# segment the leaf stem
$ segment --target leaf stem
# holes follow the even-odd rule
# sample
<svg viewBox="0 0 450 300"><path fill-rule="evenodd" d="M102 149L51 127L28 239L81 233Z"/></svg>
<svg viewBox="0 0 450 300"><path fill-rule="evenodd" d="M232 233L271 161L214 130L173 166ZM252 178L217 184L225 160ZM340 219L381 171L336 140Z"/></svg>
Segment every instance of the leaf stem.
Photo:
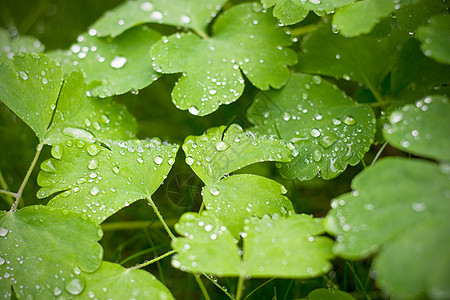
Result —
<svg viewBox="0 0 450 300"><path fill-rule="evenodd" d="M36 152L34 157L29 168L21 185L18 192L16 194L16 199L12 206L11 207L10 212L15 212L19 204L22 194L27 183L36 164L43 147L44 144L42 142L38 144L36 148Z"/></svg>
<svg viewBox="0 0 450 300"><path fill-rule="evenodd" d="M132 270L139 269L145 267L162 259L175 253L176 253L176 250L172 250L168 252L153 259L140 264L136 265L132 267L128 268L128 270Z"/></svg>
<svg viewBox="0 0 450 300"><path fill-rule="evenodd" d="M194 32L200 36L202 38L206 40L209 40L210 38L206 33L201 30L197 29L194 29Z"/></svg>
<svg viewBox="0 0 450 300"><path fill-rule="evenodd" d="M236 300L231 294L230 295L226 289L225 289L219 284L211 278L204 273L201 273L217 287L221 290L232 300Z"/></svg>
<svg viewBox="0 0 450 300"><path fill-rule="evenodd" d="M9 191L9 188L7 183L3 176L2 172L0 170L0 186L2 189L0 192L1 193L3 194L3 198L7 201L9 205L12 205L14 203L14 199L16 196L16 194L12 192Z"/></svg>
<svg viewBox="0 0 450 300"><path fill-rule="evenodd" d="M157 207L153 201L150 197L147 197L148 202L149 202L158 218L162 224L164 228L172 240L176 238L175 237L173 233L171 231L169 227L165 221L164 220L162 216Z"/></svg>
<svg viewBox="0 0 450 300"><path fill-rule="evenodd" d="M378 159L381 154L387 145L388 142L386 141L380 148L374 158L370 166L373 166Z"/></svg>
<svg viewBox="0 0 450 300"><path fill-rule="evenodd" d="M237 285L236 298L234 299L239 300L242 298L244 283L244 276L241 274L240 273Z"/></svg>
<svg viewBox="0 0 450 300"><path fill-rule="evenodd" d="M353 274L356 281L359 287L363 293L365 297L367 300L371 300L370 296L367 293L364 286L363 285L361 281L355 271L352 265L352 264L347 261L346 262L350 270Z"/></svg>
<svg viewBox="0 0 450 300"><path fill-rule="evenodd" d="M305 34L311 32L315 31L319 26L322 23L314 23L312 24L296 28L291 30L291 36L300 36Z"/></svg>
<svg viewBox="0 0 450 300"><path fill-rule="evenodd" d="M384 103L385 102L383 98L380 93L376 90L372 84L368 79L364 73L362 73L362 76L367 86L377 101L377 102L382 103Z"/></svg>
<svg viewBox="0 0 450 300"><path fill-rule="evenodd" d="M247 299L256 292L263 287L272 281L276 279L276 277L272 278L266 281L260 285L248 294L247 294L245 298L242 299L245 300Z"/></svg>
<svg viewBox="0 0 450 300"><path fill-rule="evenodd" d="M206 300L211 300L211 299L207 291L205 286L202 281L200 277L202 275L197 274L193 274L196 281L205 299Z"/></svg>

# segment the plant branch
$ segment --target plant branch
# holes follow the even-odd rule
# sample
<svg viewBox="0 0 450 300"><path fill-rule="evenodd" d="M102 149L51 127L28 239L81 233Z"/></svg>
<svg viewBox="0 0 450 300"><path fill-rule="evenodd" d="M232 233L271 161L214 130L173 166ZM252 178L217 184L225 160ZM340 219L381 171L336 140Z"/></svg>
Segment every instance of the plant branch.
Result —
<svg viewBox="0 0 450 300"><path fill-rule="evenodd" d="M367 293L364 286L356 273L352 265L352 264L347 261L346 262L350 270L353 274L356 281L359 287L363 293L365 297L367 300L371 300L370 296Z"/></svg>
<svg viewBox="0 0 450 300"><path fill-rule="evenodd" d="M128 268L128 270L133 270L142 268L154 263L162 259L175 253L176 253L176 250L172 250L168 252L153 259L140 264L136 265L132 267Z"/></svg>
<svg viewBox="0 0 450 300"><path fill-rule="evenodd" d="M238 279L236 295L236 300L240 300L242 298L244 283L244 276L241 274L240 274Z"/></svg>
<svg viewBox="0 0 450 300"><path fill-rule="evenodd" d="M162 224L164 228L172 240L176 238L175 237L173 233L171 231L169 227L165 221L164 220L162 216L157 207L153 201L150 197L147 197L148 202L149 202L158 218Z"/></svg>
<svg viewBox="0 0 450 300"><path fill-rule="evenodd" d="M210 38L206 33L198 29L194 29L194 32L200 36L202 38L206 40L209 40Z"/></svg>
<svg viewBox="0 0 450 300"><path fill-rule="evenodd" d="M375 156L370 166L373 166L378 159L381 154L387 145L388 142L386 141L381 147Z"/></svg>
<svg viewBox="0 0 450 300"><path fill-rule="evenodd" d="M272 281L276 279L276 277L272 278L266 281L260 285L252 291L244 298L242 299L244 300L248 299L248 298L260 289Z"/></svg>
<svg viewBox="0 0 450 300"><path fill-rule="evenodd" d="M206 300L211 300L211 299L200 277L201 276L197 274L193 274L196 281L205 299Z"/></svg>
<svg viewBox="0 0 450 300"><path fill-rule="evenodd" d="M205 274L203 272L202 274L209 280L217 287L221 290L232 300L236 300L232 295L228 293L228 291L214 280Z"/></svg>
<svg viewBox="0 0 450 300"><path fill-rule="evenodd" d="M10 212L15 212L19 204L22 194L27 183L36 164L43 147L44 144L42 142L38 144L36 148L36 152L31 164L19 189L19 190L16 194L16 199L12 206L11 207Z"/></svg>

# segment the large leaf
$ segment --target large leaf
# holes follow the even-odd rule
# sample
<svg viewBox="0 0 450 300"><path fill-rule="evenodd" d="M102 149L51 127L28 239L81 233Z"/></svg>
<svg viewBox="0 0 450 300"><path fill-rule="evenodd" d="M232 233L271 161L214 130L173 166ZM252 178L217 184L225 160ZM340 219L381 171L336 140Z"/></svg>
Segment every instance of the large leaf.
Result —
<svg viewBox="0 0 450 300"><path fill-rule="evenodd" d="M289 142L295 146L292 160L284 165L281 170L282 175L288 178L298 178L302 180L307 180L313 178L319 173L322 178L329 179L335 177L346 169L348 164L356 165L368 150L373 141L375 129L375 121L373 113L370 108L356 104L335 86L317 76L298 74L292 74L290 80L282 90L264 92L258 95L248 112L249 119L255 124L257 129L267 134L274 134L279 133L281 138Z"/></svg>
<svg viewBox="0 0 450 300"><path fill-rule="evenodd" d="M302 50L299 54L299 62L295 69L299 72L326 75L344 79L357 81L372 89L377 89L388 72L393 59L399 45L401 45L408 39L408 35L395 30L391 32L390 36L380 41L367 36L351 38L346 38L338 34L334 34L329 26L323 26L305 37L302 42Z"/></svg>
<svg viewBox="0 0 450 300"><path fill-rule="evenodd" d="M4 55L11 59L17 54L24 52L33 52L40 53L44 51L45 49L44 45L37 39L29 36L20 35L20 38L11 39L9 35L7 30L0 28L0 56Z"/></svg>
<svg viewBox="0 0 450 300"><path fill-rule="evenodd" d="M112 141L106 142L109 149L92 143L86 143L81 140L69 140L52 148L52 154L54 158L44 161L41 165L41 171L38 176L38 184L42 187L38 193L38 197L42 198L61 191L48 204L52 206L64 208L83 213L95 222L99 223L122 208L140 199L149 199L165 178L174 161L178 146L176 145L163 144L155 139L150 141L130 140L125 142L119 141Z"/></svg>
<svg viewBox="0 0 450 300"><path fill-rule="evenodd" d="M294 53L291 49L284 48L292 43L290 39L278 25L276 21L269 13L261 11L261 7L255 3L235 6L219 17L213 25L213 38L203 39L191 33L183 34L178 33L155 44L152 49L151 54L154 60L154 68L159 72L167 74L174 73L182 73L180 78L172 92L172 97L175 104L179 109L186 110L195 115L206 115L218 109L220 104L228 104L239 98L244 88L244 81L241 72L245 74L249 81L258 88L266 90L270 87L279 88L284 85L289 76L288 66L297 62Z"/></svg>
<svg viewBox="0 0 450 300"><path fill-rule="evenodd" d="M34 54L19 54L10 59L3 55L0 55L0 100L4 103L29 126L36 134L38 138L42 141L50 123L52 116L63 80L63 75L60 66L46 56Z"/></svg>
<svg viewBox="0 0 450 300"><path fill-rule="evenodd" d="M95 96L106 97L125 93L131 90L135 92L147 86L157 79L159 75L152 69L152 62L149 52L153 44L162 37L158 32L144 26L139 26L128 31L115 39L104 39L86 34L78 36L78 43L72 45L70 50L62 52L53 52L53 57L60 60L66 73L70 73L74 69L82 70L84 72L87 82L94 84L89 93Z"/></svg>
<svg viewBox="0 0 450 300"><path fill-rule="evenodd" d="M138 269L134 270L127 269L117 264L103 261L101 267L95 272L86 275L86 286L82 294L78 296L82 299L109 299L113 300L132 299L144 299L167 300L174 299L169 290L151 274L143 270Z"/></svg>
<svg viewBox="0 0 450 300"><path fill-rule="evenodd" d="M439 62L443 63L450 64L450 15L446 14L447 15L437 15L432 17L429 24L418 29L418 37L421 42L421 48L426 56L428 56L434 59Z"/></svg>
<svg viewBox="0 0 450 300"><path fill-rule="evenodd" d="M437 164L425 161L400 158L385 158L358 175L352 182L354 192L342 195L333 201L331 210L326 218L326 230L338 237L334 249L335 253L346 258L355 259L367 257L380 250L374 261L374 270L376 271L378 284L388 292L392 292L404 298L415 298L423 289L433 298L447 298L450 294L449 283L450 257L447 250L450 246L446 233L450 228L448 216L450 212L450 204L448 192L450 188L448 166L440 168Z"/></svg>
<svg viewBox="0 0 450 300"><path fill-rule="evenodd" d="M93 32L100 36L110 36L115 37L132 27L144 23L155 23L164 24L189 28L204 34L207 26L216 15L226 1L224 0L210 0L206 3L202 0L185 0L181 1L173 0L137 0L133 1L127 1L121 5L112 10L107 12L92 25Z"/></svg>
<svg viewBox="0 0 450 300"><path fill-rule="evenodd" d="M172 266L188 272L201 272L223 276L281 277L296 278L311 278L327 272L332 267L328 260L334 257L331 251L332 241L325 237L315 236L324 232L321 220L305 215L293 215L287 218L276 216L272 218L266 215L263 219L253 218L246 223L246 231L243 235L243 257L241 261L237 242L230 232L214 215L205 212L200 215L192 213L184 214L174 228L184 237L175 239L171 245L179 252L173 257Z"/></svg>
<svg viewBox="0 0 450 300"><path fill-rule="evenodd" d="M127 111L125 106L112 101L111 99L99 99L86 96L86 87L84 83L84 77L80 71L76 71L71 73L65 81L60 96L52 123L45 136L45 143L53 145L72 138L76 138L91 142L95 140L120 139L126 140L135 137L137 126L136 122L132 115Z"/></svg>
<svg viewBox="0 0 450 300"><path fill-rule="evenodd" d="M100 227L87 220L80 215L64 210L41 206L29 206L13 213L0 211L0 277L1 285L0 296L5 299L10 292L10 285L12 285L19 299L54 299L58 297L67 299L82 292L86 283L81 271L92 272L100 266L103 250L97 242L103 235Z"/></svg>
<svg viewBox="0 0 450 300"><path fill-rule="evenodd" d="M406 31L411 32L416 31L417 27L422 25L426 25L430 20L433 15L446 12L448 8L448 5L445 0L420 0L416 3L409 5L401 5L400 9L395 11L395 18L397 23L400 28Z"/></svg>
<svg viewBox="0 0 450 300"><path fill-rule="evenodd" d="M294 210L291 201L284 195L287 191L285 187L275 181L257 175L239 174L238 175L230 176L203 188L203 200L207 209L219 218L222 223L234 236L238 236L244 230L244 221L251 216L263 217L266 214L274 215L272 214L286 215L294 213Z"/></svg>
<svg viewBox="0 0 450 300"><path fill-rule="evenodd" d="M420 100L414 105L406 105L391 113L389 119L389 123L385 125L383 132L385 139L392 145L398 148L411 153L439 160L450 161L450 122L450 105L446 96L431 96Z"/></svg>
<svg viewBox="0 0 450 300"><path fill-rule="evenodd" d="M233 124L228 128L225 126L210 128L206 133L201 136L188 136L183 145L183 149L186 155L186 162L192 169L202 180L207 185L216 182L226 174L237 170L253 163L265 161L280 161L285 162L290 160L290 156L291 150L287 147L285 142L270 137L264 136L260 137L251 131L244 132L239 125Z"/></svg>

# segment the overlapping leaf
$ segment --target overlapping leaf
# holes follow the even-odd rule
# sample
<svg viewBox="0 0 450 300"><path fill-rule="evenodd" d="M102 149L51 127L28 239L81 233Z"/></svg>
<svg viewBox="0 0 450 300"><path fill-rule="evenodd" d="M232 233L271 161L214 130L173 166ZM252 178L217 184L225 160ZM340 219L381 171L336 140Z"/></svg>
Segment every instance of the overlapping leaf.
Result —
<svg viewBox="0 0 450 300"><path fill-rule="evenodd" d="M244 81L241 72L245 74L251 83L260 89L279 88L284 85L290 75L287 66L292 65L296 62L294 52L290 49L284 48L292 43L290 39L278 25L275 19L266 12L256 3L235 6L227 11L216 20L213 26L213 38L203 39L191 33L183 34L178 33L155 44L152 49L151 53L154 58L154 68L159 72L167 74L174 73L182 73L180 78L172 92L172 97L175 104L179 109L186 110L195 115L205 115L213 112L222 104L228 104L238 99L244 88Z"/></svg>
<svg viewBox="0 0 450 300"><path fill-rule="evenodd" d="M172 266L188 272L203 272L220 276L284 277L305 278L315 277L328 271L332 265L328 260L334 258L331 251L332 241L325 237L316 236L324 232L321 220L305 215L292 215L287 218L277 217L272 218L267 216L261 219L256 218L248 220L243 240L243 257L240 256L237 242L227 228L213 215L206 212L200 215L192 213L184 214L174 228L184 237L175 239L171 245L179 252L173 257Z"/></svg>
<svg viewBox="0 0 450 300"><path fill-rule="evenodd" d="M45 49L44 45L37 39L29 36L25 36L21 35L19 38L11 39L9 34L7 30L0 28L0 45L1 47L0 52L0 56L4 55L11 59L17 54L24 52L33 52L40 53L44 51Z"/></svg>
<svg viewBox="0 0 450 300"><path fill-rule="evenodd" d="M0 100L4 103L32 129L36 134L39 140L43 140L51 119L63 80L63 75L60 66L46 56L34 54L19 54L10 59L4 55L0 55Z"/></svg>
<svg viewBox="0 0 450 300"><path fill-rule="evenodd" d="M162 37L158 32L144 26L139 26L128 31L115 39L103 39L95 36L95 32L90 31L89 34L80 35L78 38L78 43L72 45L69 51L50 52L53 58L60 60L66 73L70 73L73 70L82 70L88 83L93 83L89 93L95 96L106 97L119 94L123 94L131 90L135 92L149 85L158 78L158 74L153 70L151 58L148 54L153 44Z"/></svg>
<svg viewBox="0 0 450 300"><path fill-rule="evenodd" d="M355 1L356 0L261 0L262 3L266 8L274 6L273 12L274 16L281 20L283 24L288 25L294 24L299 22L303 20L307 15L311 11L315 11L319 15L332 12L335 9L346 5Z"/></svg>
<svg viewBox="0 0 450 300"><path fill-rule="evenodd" d="M430 57L441 63L450 64L450 17L447 13L446 15L437 15L432 17L429 24L418 29L418 37L421 42L421 48L425 55Z"/></svg>
<svg viewBox="0 0 450 300"><path fill-rule="evenodd" d="M119 139L127 140L134 137L137 130L137 125L135 120L131 114L127 111L125 106L112 101L111 99L99 99L86 96L86 87L84 83L84 77L80 71L75 71L70 74L66 80L62 89L51 125L48 131L45 135L44 142L48 144L53 145L72 138L82 139L88 142L96 140Z"/></svg>
<svg viewBox="0 0 450 300"><path fill-rule="evenodd" d="M143 270L133 270L127 269L117 264L103 261L99 269L93 273L86 274L87 283L83 293L78 296L82 299L130 299L130 297L136 299L170 300L174 298L166 287L151 274Z"/></svg>
<svg viewBox="0 0 450 300"><path fill-rule="evenodd" d="M304 38L302 45L303 51L299 53L299 62L295 69L299 72L326 75L344 79L357 81L372 89L377 89L382 81L389 72L389 68L394 58L394 54L397 50L398 46L406 42L409 37L407 34L394 30L391 32L390 36L380 41L366 36L351 38L346 38L332 32L330 27L323 26ZM322 46L325 41L327 47Z"/></svg>
<svg viewBox="0 0 450 300"><path fill-rule="evenodd" d="M389 123L385 125L383 132L384 136L389 143L394 146L405 151L418 155L445 161L450 161L450 125L448 121L450 120L450 105L446 96L430 96L416 102L415 105L406 105L396 111L392 112L389 118Z"/></svg>
<svg viewBox="0 0 450 300"><path fill-rule="evenodd" d="M306 299L309 300L326 300L324 299L331 300L352 300L356 299L354 298L349 294L339 290L331 289L319 288L309 293Z"/></svg>
<svg viewBox="0 0 450 300"><path fill-rule="evenodd" d="M186 155L186 162L201 179L207 185L217 182L226 174L253 163L265 161L279 161L286 162L290 160L290 155L291 151L284 142L267 136L259 136L250 131L244 132L239 125L233 124L228 128L225 126L210 128L203 136L188 136L183 145L183 149Z"/></svg>
<svg viewBox="0 0 450 300"><path fill-rule="evenodd" d="M40 199L62 191L49 201L49 205L69 209L83 213L95 222L99 223L122 208L140 199L150 198L165 178L175 160L178 145L163 144L158 140L154 139L149 141L131 140L125 142L119 141L106 141L109 149L92 143L86 143L81 140L69 140L52 148L52 154L54 158L47 160L41 164L41 171L38 177L38 184L42 187L37 194Z"/></svg>
<svg viewBox="0 0 450 300"><path fill-rule="evenodd" d="M206 27L216 15L226 1L224 0L210 0L206 3L202 0L186 0L182 1L172 0L154 0L150 1L144 0L136 0L134 1L126 1L121 5L112 10L107 12L92 25L92 29L96 31L99 36L110 36L115 37L127 30L139 24L146 23L155 23L179 26L203 33L206 32Z"/></svg>
<svg viewBox="0 0 450 300"><path fill-rule="evenodd" d="M29 206L13 213L0 211L0 276L2 284L0 294L4 298L9 298L11 284L19 299L54 299L59 297L67 299L81 293L85 285L85 280L81 271L92 272L100 266L103 250L97 242L103 235L100 227L72 212L43 206Z"/></svg>
<svg viewBox="0 0 450 300"><path fill-rule="evenodd" d="M425 25L429 22L431 17L436 14L441 14L446 12L448 8L448 5L445 0L420 0L418 1L413 1L414 3L410 5L401 5L400 9L395 11L395 18L397 23L400 28L406 31L410 32L414 32L420 26Z"/></svg>
<svg viewBox="0 0 450 300"><path fill-rule="evenodd" d="M364 258L380 250L374 261L374 270L376 271L378 284L386 291L405 298L415 298L424 290L433 298L447 298L450 294L448 282L450 266L450 258L447 250L450 246L445 234L450 228L448 217L450 206L448 191L450 187L449 181L448 166L439 166L431 162L401 158L385 158L353 179L352 186L354 192L342 195L333 201L331 210L325 220L327 231L337 236L337 242L334 247L335 253L349 259Z"/></svg>
<svg viewBox="0 0 450 300"><path fill-rule="evenodd" d="M245 220L251 216L263 217L266 214L277 214L285 216L295 213L291 201L284 195L287 191L285 187L275 181L257 175L241 174L227 177L217 182L203 188L203 199L206 209L214 214L221 222L234 236L238 236L240 232L243 232Z"/></svg>
<svg viewBox="0 0 450 300"><path fill-rule="evenodd" d="M353 165L357 164L372 144L375 130L375 119L371 109L357 104L349 98L335 86L316 76L297 74L292 74L290 80L284 88L278 91L270 91L262 93L257 97L248 111L248 117L256 125L256 129L267 134L275 134L279 133L281 138L292 143L295 147L292 161L284 164L281 170L282 175L288 178L298 178L302 180L307 180L313 178L319 173L322 178L329 179L335 177L346 169L348 164Z"/></svg>

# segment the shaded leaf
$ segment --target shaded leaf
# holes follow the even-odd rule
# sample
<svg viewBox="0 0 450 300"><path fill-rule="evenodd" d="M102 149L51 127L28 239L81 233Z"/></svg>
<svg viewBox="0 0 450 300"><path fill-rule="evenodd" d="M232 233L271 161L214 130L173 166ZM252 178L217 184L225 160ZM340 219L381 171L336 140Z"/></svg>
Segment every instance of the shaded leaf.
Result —
<svg viewBox="0 0 450 300"><path fill-rule="evenodd" d="M183 1L171 0L154 0L150 1L144 0L139 0L135 1L127 1L114 9L107 12L91 26L98 36L110 36L115 37L119 35L130 28L143 23L155 23L179 26L203 33L206 31L206 27L216 15L226 1L224 0L209 0L207 4L201 0L187 0Z"/></svg>
<svg viewBox="0 0 450 300"><path fill-rule="evenodd" d="M274 215L272 214L286 215L295 213L291 201L284 195L287 191L285 187L277 182L257 175L241 174L227 177L217 182L203 188L203 200L208 211L211 212L220 219L221 223L236 237L244 230L244 221L251 216L263 217L266 214Z"/></svg>
<svg viewBox="0 0 450 300"><path fill-rule="evenodd" d="M33 37L22 35L18 38L12 39L11 38L6 29L0 28L0 45L1 47L0 52L0 56L4 55L11 59L17 54L25 52L34 52L39 53L44 52L45 48L43 44L40 41Z"/></svg>
<svg viewBox="0 0 450 300"><path fill-rule="evenodd" d="M109 262L103 261L99 269L93 273L86 274L87 283L83 293L78 296L83 299L108 299L117 300L134 298L135 299L150 299L167 300L174 299L169 290L151 274L143 270L138 269L134 270L127 269L117 264Z"/></svg>
<svg viewBox="0 0 450 300"><path fill-rule="evenodd" d="M188 136L183 145L183 149L186 155L186 162L192 169L202 180L207 185L217 182L226 174L253 163L265 161L290 161L289 157L291 150L287 147L285 142L266 136L259 136L250 131L244 132L239 125L233 124L228 128L225 126L210 128L206 133L201 136Z"/></svg>
<svg viewBox="0 0 450 300"><path fill-rule="evenodd" d="M55 62L43 55L31 54L15 55L12 60L3 55L0 55L0 100L7 106L29 126L36 134L38 138L42 141L50 123L53 112L63 80L63 75L60 66Z"/></svg>
<svg viewBox="0 0 450 300"><path fill-rule="evenodd" d="M425 25L427 24L432 16L439 13L445 13L447 10L448 4L445 4L446 0L421 0L414 4L408 5L401 5L400 9L395 11L395 15L398 26L402 29L409 32L414 32L418 26Z"/></svg>
<svg viewBox="0 0 450 300"><path fill-rule="evenodd" d="M60 60L66 73L70 73L73 70L83 70L87 83L93 83L89 93L95 96L105 97L116 95L123 94L131 90L136 93L140 89L146 87L158 78L158 74L153 70L151 57L148 54L153 44L162 37L158 32L144 26L139 26L128 31L115 39L104 39L86 34L78 36L78 43L72 45L69 51L57 51L49 54L54 58Z"/></svg>
<svg viewBox="0 0 450 300"><path fill-rule="evenodd" d="M279 88L284 85L288 78L290 73L287 66L292 65L296 62L294 52L290 49L283 48L292 44L290 38L277 24L275 19L268 13L262 11L259 5L254 3L235 6L217 18L213 26L213 37L209 39L203 39L191 33L176 34L164 39L153 46L151 53L154 59L154 67L156 71L166 74L177 73L182 73L172 92L172 100L179 109L188 110L191 114L203 116L209 114L218 109L219 105L232 103L239 98L244 88L244 81L241 72L245 74L251 83L260 89ZM177 56L177 60L172 59Z"/></svg>
<svg viewBox="0 0 450 300"><path fill-rule="evenodd" d="M7 291L1 288L0 292L3 299L10 292L9 285L13 285L18 298L49 299L60 297L67 299L82 292L86 283L81 271L92 272L100 266L103 250L97 242L103 235L100 227L87 220L80 215L64 210L41 206L29 206L13 213L0 211L0 270L2 287L8 287Z"/></svg>
<svg viewBox="0 0 450 300"><path fill-rule="evenodd" d="M135 120L131 114L126 110L126 107L109 99L99 99L86 96L86 86L84 83L84 77L80 71L74 71L67 77L63 86L52 123L45 136L45 143L53 145L72 138L82 139L88 142L93 142L94 140L121 139L125 140L135 137L137 130L137 125Z"/></svg>
<svg viewBox="0 0 450 300"><path fill-rule="evenodd" d="M441 63L450 64L450 15L437 15L432 17L428 25L420 27L418 30L418 38L421 42L421 48L425 55L432 58Z"/></svg>
<svg viewBox="0 0 450 300"><path fill-rule="evenodd" d="M386 291L405 298L415 298L424 289L432 298L439 293L445 299L450 293L448 282L450 265L448 251L443 250L449 248L448 239L443 238L450 227L448 216L450 210L448 165L439 166L431 162L401 158L385 158L356 176L351 185L354 192L342 195L333 201L331 210L326 217L326 225L327 231L337 236L337 242L334 247L335 253L345 258L356 259L367 257L380 250L374 261L374 270L377 275L378 284ZM443 285L443 280L448 283Z"/></svg>
<svg viewBox="0 0 450 300"><path fill-rule="evenodd" d="M316 76L293 74L286 86L278 91L270 91L259 94L248 110L248 118L256 125L256 129L266 134L274 134L278 132L281 138L294 144L293 159L281 167L281 174L288 178L298 178L302 180L313 179L319 172L321 177L328 179L334 178L346 169L348 164L356 165L368 150L373 141L375 130L375 120L371 108L356 104L334 85Z"/></svg>
<svg viewBox="0 0 450 300"><path fill-rule="evenodd" d="M349 294L339 290L331 289L319 288L309 293L306 299L311 300L323 300L327 299L332 300L353 300L354 298Z"/></svg>
<svg viewBox="0 0 450 300"><path fill-rule="evenodd" d="M450 125L448 121L450 118L450 105L446 96L430 96L416 102L415 105L406 105L390 114L389 121L384 127L383 134L387 141L392 145L400 149L414 154L445 161L450 161Z"/></svg>
<svg viewBox="0 0 450 300"><path fill-rule="evenodd" d="M331 251L332 241L328 238L314 236L324 232L321 220L305 215L293 215L287 218L275 217L271 218L267 216L262 219L253 218L248 220L243 240L243 261L240 257L237 242L225 226L212 214L205 212L201 214L188 213L183 215L175 227L178 233L184 236L173 241L172 246L179 252L173 257L172 266L188 272L202 272L222 276L282 277L307 278L315 277L328 271L332 265L328 260L334 257Z"/></svg>
<svg viewBox="0 0 450 300"><path fill-rule="evenodd" d="M165 178L173 163L178 147L177 145L163 144L157 139L147 141L134 140L124 141L107 141L106 143L109 149L92 143L86 143L81 140L69 140L52 148L52 154L54 158L48 159L41 164L41 171L38 176L38 184L42 187L37 194L40 199L59 192L49 203L50 206L65 208L85 214L96 223L100 223L115 212L139 199L149 199Z"/></svg>

